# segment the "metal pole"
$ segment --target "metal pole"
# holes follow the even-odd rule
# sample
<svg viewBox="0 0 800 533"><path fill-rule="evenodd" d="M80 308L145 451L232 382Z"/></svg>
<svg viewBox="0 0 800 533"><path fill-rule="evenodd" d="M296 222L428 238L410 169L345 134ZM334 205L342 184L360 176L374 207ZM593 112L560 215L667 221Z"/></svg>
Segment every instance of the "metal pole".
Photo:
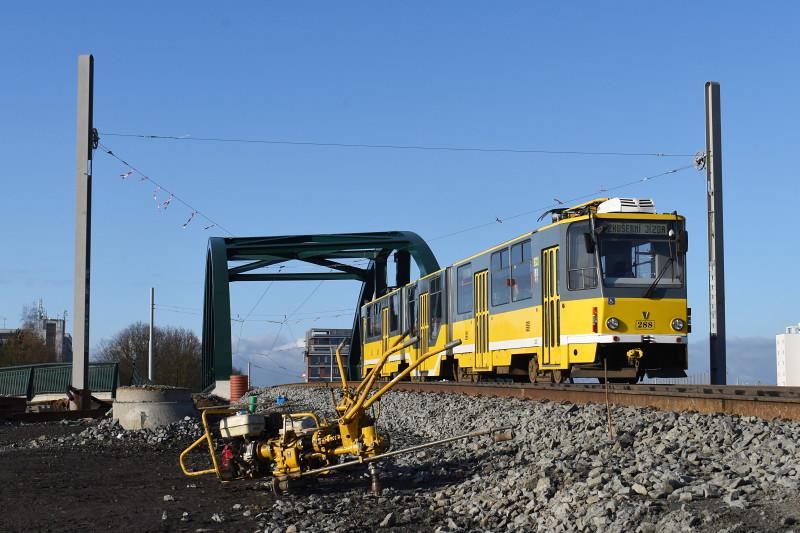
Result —
<svg viewBox="0 0 800 533"><path fill-rule="evenodd" d="M329 346L330 358L330 379L329 379L332 383L333 379L333 358L334 360L333 350L332 346Z"/></svg>
<svg viewBox="0 0 800 533"><path fill-rule="evenodd" d="M154 363L153 359L154 355L154 303L154 287L150 287L150 310L149 331L148 354L148 379L152 382L154 382Z"/></svg>
<svg viewBox="0 0 800 533"><path fill-rule="evenodd" d="M708 208L709 293L710 379L711 384L726 384L726 349L724 271L723 207L722 168L720 100L720 84L710 81L705 84L706 134L707 204Z"/></svg>
<svg viewBox="0 0 800 533"><path fill-rule="evenodd" d="M248 383L249 387L252 387L253 386L252 382L251 371L251 362L252 361L248 360L247 365L247 369Z"/></svg>
<svg viewBox="0 0 800 533"><path fill-rule="evenodd" d="M93 131L93 55L80 55L78 62L76 181L75 261L74 268L74 309L72 385L78 392L75 399L76 407L81 410L90 409L90 392L88 388L90 295L91 218L92 169Z"/></svg>

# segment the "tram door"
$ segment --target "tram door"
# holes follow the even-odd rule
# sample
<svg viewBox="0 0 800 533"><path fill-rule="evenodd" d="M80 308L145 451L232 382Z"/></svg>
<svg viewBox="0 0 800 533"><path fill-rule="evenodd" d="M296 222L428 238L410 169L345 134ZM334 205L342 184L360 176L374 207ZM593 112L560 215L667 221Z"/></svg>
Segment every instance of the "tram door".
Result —
<svg viewBox="0 0 800 533"><path fill-rule="evenodd" d="M389 338L390 334L389 329L389 307L382 308L381 320L382 350L384 354L389 348Z"/></svg>
<svg viewBox="0 0 800 533"><path fill-rule="evenodd" d="M418 344L419 348L418 353L418 358L428 352L429 346L429 293L426 292L420 295L419 312L419 340Z"/></svg>
<svg viewBox="0 0 800 533"><path fill-rule="evenodd" d="M491 367L491 354L489 348L489 323L488 300L488 271L484 270L474 274L473 286L474 296L474 326L475 330L474 334L475 344L475 368L487 369Z"/></svg>
<svg viewBox="0 0 800 533"><path fill-rule="evenodd" d="M555 246L541 251L541 259L542 269L542 325L542 365L560 364L560 298L558 284L558 269L559 247Z"/></svg>

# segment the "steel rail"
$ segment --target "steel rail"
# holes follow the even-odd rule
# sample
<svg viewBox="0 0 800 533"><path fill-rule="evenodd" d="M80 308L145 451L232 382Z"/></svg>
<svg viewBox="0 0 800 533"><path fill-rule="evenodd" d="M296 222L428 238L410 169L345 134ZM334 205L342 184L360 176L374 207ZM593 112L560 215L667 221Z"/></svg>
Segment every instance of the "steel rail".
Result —
<svg viewBox="0 0 800 533"><path fill-rule="evenodd" d="M609 384L608 388L611 404L653 408L664 411L714 413L743 416L753 416L769 420L778 419L800 421L800 387L776 387L720 385L684 385L641 384L635 385ZM605 385L597 384L464 383L446 382L400 382L392 389L398 391L459 394L490 397L505 397L532 400L544 400L581 404L592 403L605 404ZM278 385L286 387L329 388L329 382L312 382Z"/></svg>

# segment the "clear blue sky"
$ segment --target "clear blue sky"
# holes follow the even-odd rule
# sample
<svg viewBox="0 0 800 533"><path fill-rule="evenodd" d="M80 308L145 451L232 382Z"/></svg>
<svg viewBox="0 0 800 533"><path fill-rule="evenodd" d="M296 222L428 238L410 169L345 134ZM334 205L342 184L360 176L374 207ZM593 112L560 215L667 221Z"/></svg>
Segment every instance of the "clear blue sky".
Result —
<svg viewBox="0 0 800 533"><path fill-rule="evenodd" d="M76 66L79 53L95 54L95 124L99 131L329 142L566 150L695 153L704 148L703 85L710 78L722 84L729 336L763 341L755 364L774 369L773 335L800 319L798 285L791 281L798 262L796 160L800 114L797 103L799 6L789 1L755 5L725 2L680 5L629 3L398 3L239 3L231 10L206 2L141 2L123 5L41 2L4 5L0 19L2 194L0 198L0 317L15 327L22 306L42 296L50 314L72 311ZM692 158L608 157L396 150L139 140L106 136L101 142L238 235L407 229L428 239L552 203L552 198L573 198L690 163ZM118 176L127 169L103 153L95 154L91 345L135 321L147 319L148 287L155 286L159 303L201 310L206 240L220 229L204 230L200 219L181 229L191 211L174 203L163 213L157 212L152 186ZM695 327L693 371L705 370L701 342L707 334L705 175L692 169L620 190L619 194L654 198L659 210L686 214L691 235L689 280ZM537 226L538 213L430 242L442 265ZM331 282L323 284L294 318L324 316L314 325L348 326L351 317L314 312L353 307L357 286ZM302 336L311 319L280 329L272 323L247 323L242 331L245 351L284 345ZM272 288L252 316L291 313L315 287L313 283L289 283ZM264 289L255 285L234 287L233 312L246 315ZM157 322L200 330L200 315L158 311ZM281 366L300 367L293 351ZM264 370L263 380L281 379Z"/></svg>

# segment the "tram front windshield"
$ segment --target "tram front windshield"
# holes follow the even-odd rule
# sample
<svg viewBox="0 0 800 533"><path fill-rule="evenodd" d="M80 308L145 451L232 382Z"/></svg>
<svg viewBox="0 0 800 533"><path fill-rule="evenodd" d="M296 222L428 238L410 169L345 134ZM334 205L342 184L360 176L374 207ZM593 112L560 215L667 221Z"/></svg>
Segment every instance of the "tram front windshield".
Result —
<svg viewBox="0 0 800 533"><path fill-rule="evenodd" d="M626 286L651 285L657 278L659 286L680 287L683 283L683 254L678 253L676 240L669 236L677 234L676 222L615 221L597 221L597 239L602 279L605 286Z"/></svg>

